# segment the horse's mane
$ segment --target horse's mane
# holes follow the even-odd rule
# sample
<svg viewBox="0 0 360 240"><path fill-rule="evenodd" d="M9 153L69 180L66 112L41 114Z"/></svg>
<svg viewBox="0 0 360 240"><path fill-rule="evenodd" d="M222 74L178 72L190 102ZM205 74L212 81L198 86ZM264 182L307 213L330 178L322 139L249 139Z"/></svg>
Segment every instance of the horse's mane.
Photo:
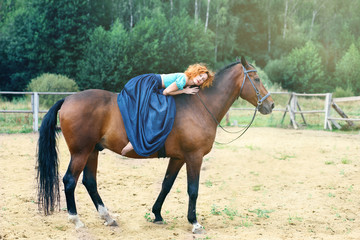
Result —
<svg viewBox="0 0 360 240"><path fill-rule="evenodd" d="M234 62L224 67L218 71L216 72L215 77L219 77L229 69L236 65L240 63L241 62L237 61L235 62Z"/></svg>

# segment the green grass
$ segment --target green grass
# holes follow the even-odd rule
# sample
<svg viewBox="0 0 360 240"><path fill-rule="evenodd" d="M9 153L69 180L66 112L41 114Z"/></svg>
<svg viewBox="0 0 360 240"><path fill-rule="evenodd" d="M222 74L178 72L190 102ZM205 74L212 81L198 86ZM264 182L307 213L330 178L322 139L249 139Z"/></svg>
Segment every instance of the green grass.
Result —
<svg viewBox="0 0 360 240"><path fill-rule="evenodd" d="M212 215L221 215L221 211L217 205L213 204L211 208L211 211L210 211Z"/></svg>
<svg viewBox="0 0 360 240"><path fill-rule="evenodd" d="M32 130L33 118L31 113L24 113L26 114L20 113L0 113L0 133L24 133L31 132ZM31 110L31 102L24 98L16 98L11 102L0 99L0 110Z"/></svg>
<svg viewBox="0 0 360 240"><path fill-rule="evenodd" d="M258 218L269 218L270 216L268 214L273 212L274 210L259 209L256 209L252 210L248 210L249 212L254 213L256 214Z"/></svg>
<svg viewBox="0 0 360 240"><path fill-rule="evenodd" d="M334 165L335 164L334 161L325 161L325 165Z"/></svg>
<svg viewBox="0 0 360 240"><path fill-rule="evenodd" d="M260 150L260 147L256 146L249 145L245 145L245 147L252 151L256 150Z"/></svg>
<svg viewBox="0 0 360 240"><path fill-rule="evenodd" d="M214 204L211 207L211 211L210 211L212 215L215 215L222 216L230 220L234 220L235 217L239 217L240 216L237 210L227 206L226 205L222 211L220 208L220 207Z"/></svg>
<svg viewBox="0 0 360 240"><path fill-rule="evenodd" d="M260 191L262 189L263 185L256 185L252 187L252 190L255 191Z"/></svg>
<svg viewBox="0 0 360 240"><path fill-rule="evenodd" d="M342 164L350 164L352 161L346 158L343 158L341 161Z"/></svg>
<svg viewBox="0 0 360 240"><path fill-rule="evenodd" d="M225 207L223 211L223 212L230 220L234 220L234 217L237 216L238 216L238 211L226 206Z"/></svg>
<svg viewBox="0 0 360 240"><path fill-rule="evenodd" d="M210 181L212 180L206 180L205 185L207 187L212 187L213 185L214 184Z"/></svg>
<svg viewBox="0 0 360 240"><path fill-rule="evenodd" d="M29 133L33 131L33 113L0 113L0 133ZM0 97L0 110L26 110L31 111L32 109L31 102L31 98L28 96L15 98L14 97L12 101L8 101ZM39 113L39 125L40 127L41 121L45 114L43 113ZM40 108L42 110L49 109L46 107L41 105Z"/></svg>
<svg viewBox="0 0 360 240"><path fill-rule="evenodd" d="M328 197L333 198L336 196L336 195L332 193L328 193Z"/></svg>
<svg viewBox="0 0 360 240"><path fill-rule="evenodd" d="M280 156L274 156L275 159L282 160L289 160L291 158L295 158L295 155L289 155L284 153L280 153Z"/></svg>
<svg viewBox="0 0 360 240"><path fill-rule="evenodd" d="M247 217L243 217L245 218L241 220L239 225L234 228L236 229L240 227L243 227L248 228L252 226L253 226L253 224L248 218L248 216L245 216Z"/></svg>
<svg viewBox="0 0 360 240"><path fill-rule="evenodd" d="M145 213L144 217L147 222L152 222L152 220L150 216L150 213Z"/></svg>
<svg viewBox="0 0 360 240"><path fill-rule="evenodd" d="M288 220L289 224L291 225L295 225L297 221L298 222L302 222L303 220L303 218L302 217L298 217L297 215L294 217L293 217L289 215Z"/></svg>
<svg viewBox="0 0 360 240"><path fill-rule="evenodd" d="M66 231L67 227L64 225L58 225L60 226L55 226L55 229L62 231Z"/></svg>
<svg viewBox="0 0 360 240"><path fill-rule="evenodd" d="M25 133L32 132L33 117L31 113L0 113L0 133ZM0 98L0 110L31 110L31 103L30 99L24 98L14 98L13 101L6 101Z"/></svg>

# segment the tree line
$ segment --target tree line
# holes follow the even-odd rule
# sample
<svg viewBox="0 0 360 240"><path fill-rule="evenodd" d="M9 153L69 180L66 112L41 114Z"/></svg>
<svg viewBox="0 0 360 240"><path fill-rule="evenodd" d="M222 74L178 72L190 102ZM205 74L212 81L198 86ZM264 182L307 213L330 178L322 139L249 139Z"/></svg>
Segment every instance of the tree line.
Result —
<svg viewBox="0 0 360 240"><path fill-rule="evenodd" d="M262 69L271 82L291 91L304 92L332 92L337 87L360 96L360 27L360 1L349 0L145 0L3 0L0 3L0 90L25 90L31 80L45 73L61 74L75 80L80 89L97 88L119 91L130 78L143 73L166 73L183 71L190 64L196 62L204 62L216 70L235 60L237 56L244 55Z"/></svg>

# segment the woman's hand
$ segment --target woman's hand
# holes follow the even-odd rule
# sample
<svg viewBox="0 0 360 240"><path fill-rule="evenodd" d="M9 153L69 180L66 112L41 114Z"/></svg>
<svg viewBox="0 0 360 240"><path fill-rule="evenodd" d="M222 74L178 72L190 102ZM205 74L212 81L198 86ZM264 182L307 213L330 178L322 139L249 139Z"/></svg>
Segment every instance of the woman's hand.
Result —
<svg viewBox="0 0 360 240"><path fill-rule="evenodd" d="M187 88L186 86L183 90L183 93L188 94L196 94L199 90L199 88L197 87L193 88L195 87L191 88L189 85Z"/></svg>
<svg viewBox="0 0 360 240"><path fill-rule="evenodd" d="M174 82L163 91L163 95L170 95L187 94L195 94L200 90L198 89L200 88L196 87L191 88L190 86L186 87L181 90L179 90L175 82Z"/></svg>

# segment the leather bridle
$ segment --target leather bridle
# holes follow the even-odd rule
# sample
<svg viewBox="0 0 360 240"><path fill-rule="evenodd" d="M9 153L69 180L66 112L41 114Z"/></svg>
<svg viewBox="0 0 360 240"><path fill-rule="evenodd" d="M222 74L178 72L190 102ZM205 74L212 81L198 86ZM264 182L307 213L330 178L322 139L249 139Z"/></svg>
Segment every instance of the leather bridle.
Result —
<svg viewBox="0 0 360 240"><path fill-rule="evenodd" d="M251 72L257 72L257 70L256 69L246 70L244 66L242 65L244 73L244 77L240 90L239 96L241 97L241 95L246 79L248 78L254 89L256 93L258 99L256 108L255 108L253 116L249 124L244 128L239 131L233 132L227 130L223 127L221 125L214 115L212 113L205 103L201 98L197 92L196 94L201 102L205 108L209 113L220 128L224 130L225 132L233 134L241 133L239 136L229 142L223 143L215 141L215 143L220 144L228 144L233 142L239 138L246 132L253 122L255 118L257 112L259 108L266 99L270 96L270 92L269 92L264 96L262 96L250 77L248 73Z"/></svg>

